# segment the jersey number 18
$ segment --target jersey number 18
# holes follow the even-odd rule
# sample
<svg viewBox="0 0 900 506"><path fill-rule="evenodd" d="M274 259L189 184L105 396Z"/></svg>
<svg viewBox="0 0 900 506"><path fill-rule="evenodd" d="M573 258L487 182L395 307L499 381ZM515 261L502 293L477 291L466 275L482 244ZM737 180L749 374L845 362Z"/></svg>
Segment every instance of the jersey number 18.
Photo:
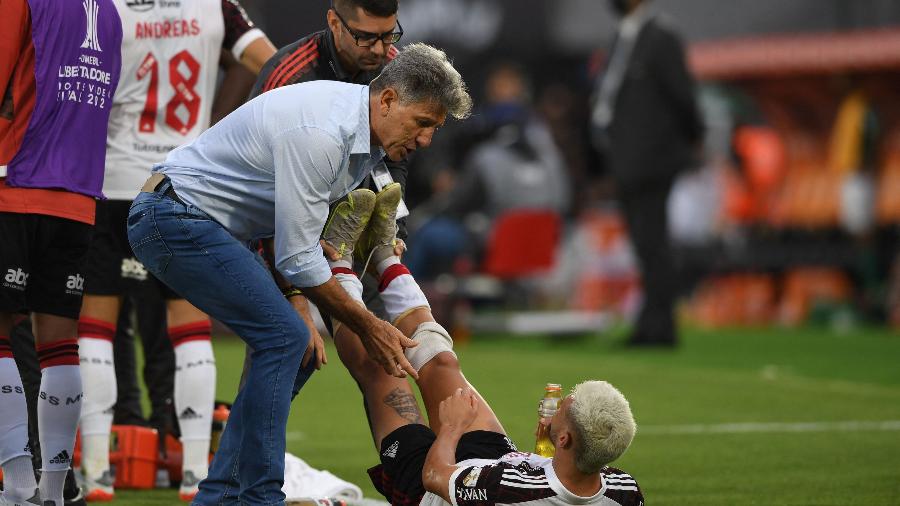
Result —
<svg viewBox="0 0 900 506"><path fill-rule="evenodd" d="M174 91L173 96L166 105L165 116L165 124L185 136L197 122L201 98L195 89L199 77L200 63L186 50L182 50L171 58L169 62L169 81ZM139 119L139 131L150 133L155 132L158 104L159 68L159 62L151 51L146 56L137 71L136 76L138 80L142 80L149 75L149 85L146 102L142 113ZM181 105L187 110L187 121L183 121L176 112ZM180 68L182 64L187 68L189 75L183 76Z"/></svg>

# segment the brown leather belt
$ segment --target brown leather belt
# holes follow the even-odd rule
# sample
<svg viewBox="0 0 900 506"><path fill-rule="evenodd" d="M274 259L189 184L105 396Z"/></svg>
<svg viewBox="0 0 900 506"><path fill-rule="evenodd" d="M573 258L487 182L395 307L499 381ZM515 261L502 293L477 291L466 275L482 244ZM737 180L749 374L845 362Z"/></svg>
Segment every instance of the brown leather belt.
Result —
<svg viewBox="0 0 900 506"><path fill-rule="evenodd" d="M164 183L169 182L169 178L161 173L153 173L140 190L143 192L153 193L158 191L158 190ZM185 205L185 203L179 198L170 182L168 188L163 193L164 195L181 204Z"/></svg>

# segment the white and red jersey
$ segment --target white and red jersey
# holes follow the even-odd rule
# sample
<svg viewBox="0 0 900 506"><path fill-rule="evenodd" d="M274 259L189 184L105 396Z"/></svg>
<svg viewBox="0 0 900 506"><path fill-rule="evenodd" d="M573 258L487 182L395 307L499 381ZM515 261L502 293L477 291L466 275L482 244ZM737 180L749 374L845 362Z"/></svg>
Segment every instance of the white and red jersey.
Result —
<svg viewBox="0 0 900 506"><path fill-rule="evenodd" d="M254 27L237 0L114 0L123 24L122 70L110 117L107 141L106 168L103 192L108 198L116 200L131 200L137 195L153 164L164 160L170 150L195 138L209 126L221 49L231 50L237 60L249 44L265 34Z"/></svg>
<svg viewBox="0 0 900 506"><path fill-rule="evenodd" d="M634 478L618 469L607 467L601 471L602 486L597 493L589 497L577 496L566 489L555 473L551 459L528 453L514 452L495 460L485 459L472 459L459 462L449 484L449 494L455 506L483 506L499 504L515 504L519 506L562 506L566 505L625 506L643 506L643 496ZM447 505L445 501L435 494L426 493L420 504L426 506Z"/></svg>

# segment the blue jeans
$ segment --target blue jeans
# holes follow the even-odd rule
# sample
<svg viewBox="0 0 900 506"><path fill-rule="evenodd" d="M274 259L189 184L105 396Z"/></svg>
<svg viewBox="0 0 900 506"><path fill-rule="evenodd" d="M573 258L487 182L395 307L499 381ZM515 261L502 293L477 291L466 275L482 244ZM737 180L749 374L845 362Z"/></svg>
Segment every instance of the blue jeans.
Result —
<svg viewBox="0 0 900 506"><path fill-rule="evenodd" d="M300 317L281 293L267 270L257 259L257 255L230 235L223 227L198 208L182 204L162 194L168 186L168 181L155 193L141 192L131 206L128 221L128 236L135 255L149 271L202 311L224 323L254 349L246 383L236 398L218 450L211 465L208 478L202 481L193 504L207 506L229 504L284 505L283 491L286 426L292 396L308 378L312 368L300 372L300 363L310 338L309 331Z"/></svg>

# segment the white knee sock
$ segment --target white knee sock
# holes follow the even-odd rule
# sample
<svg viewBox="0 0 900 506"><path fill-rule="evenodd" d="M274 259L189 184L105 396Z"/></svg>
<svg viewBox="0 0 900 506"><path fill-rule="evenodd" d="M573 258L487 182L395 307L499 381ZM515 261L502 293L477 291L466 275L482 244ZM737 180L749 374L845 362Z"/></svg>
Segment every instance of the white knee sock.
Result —
<svg viewBox="0 0 900 506"><path fill-rule="evenodd" d="M430 306L427 299L418 284L404 265L400 263L398 257L392 256L380 263L377 268L380 275L379 292L390 321L395 322L397 318L413 309L421 307L429 308Z"/></svg>
<svg viewBox="0 0 900 506"><path fill-rule="evenodd" d="M82 441L82 453L81 466L86 476L95 480L101 477L104 472L110 470L109 455L109 444L114 405L117 397L117 390L113 354L113 342L105 339L89 338L81 337L79 341L79 350L84 398L80 422Z"/></svg>
<svg viewBox="0 0 900 506"><path fill-rule="evenodd" d="M42 369L42 376L38 406L38 422L42 455L42 474L39 486L43 501L54 501L58 505L62 505L62 495L66 472L69 468L73 451L75 436L82 404L82 387L78 361L78 346L75 339L38 346L38 355Z"/></svg>
<svg viewBox="0 0 900 506"><path fill-rule="evenodd" d="M185 341L175 347L176 363L174 394L174 401L181 431L181 439L183 446L183 471L191 471L197 479L206 478L208 471L208 459L211 431L212 416L215 398L216 372L215 361L208 331L205 339Z"/></svg>
<svg viewBox="0 0 900 506"><path fill-rule="evenodd" d="M328 261L332 269L332 273L340 284L352 299L364 306L362 295L363 289L362 283L352 269L342 266L340 261L334 262ZM333 335L337 334L338 330L343 323L332 316L332 330Z"/></svg>
<svg viewBox="0 0 900 506"><path fill-rule="evenodd" d="M32 496L36 485L31 460L31 453L28 447L28 427L27 410L23 386L15 361L4 354L0 361L0 433L0 462L3 472L3 481L6 498L12 501L24 501ZM4 344L1 339L0 346Z"/></svg>
<svg viewBox="0 0 900 506"><path fill-rule="evenodd" d="M332 267L332 273L345 291L355 300L362 302L363 287L361 281L351 269L345 268Z"/></svg>
<svg viewBox="0 0 900 506"><path fill-rule="evenodd" d="M3 497L8 501L15 504L24 503L34 495L37 486L32 465L31 456L19 456L4 462L2 466L3 474Z"/></svg>

